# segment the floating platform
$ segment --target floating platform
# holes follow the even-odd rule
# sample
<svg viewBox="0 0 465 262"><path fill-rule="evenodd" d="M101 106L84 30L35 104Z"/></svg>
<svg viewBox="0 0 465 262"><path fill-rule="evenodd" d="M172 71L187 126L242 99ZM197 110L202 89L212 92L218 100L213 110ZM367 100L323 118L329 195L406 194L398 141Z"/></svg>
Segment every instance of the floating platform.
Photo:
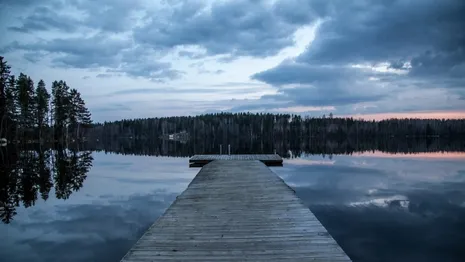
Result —
<svg viewBox="0 0 465 262"><path fill-rule="evenodd" d="M189 167L201 167L215 160L257 160L263 163L267 166L283 166L283 159L279 155L275 154L238 154L236 155L195 155L189 159Z"/></svg>
<svg viewBox="0 0 465 262"><path fill-rule="evenodd" d="M121 260L125 262L166 261L324 261L350 261L350 259L309 209L296 195L293 189L286 185L283 180L258 160L215 160L202 168L187 188L166 211L145 233Z"/></svg>

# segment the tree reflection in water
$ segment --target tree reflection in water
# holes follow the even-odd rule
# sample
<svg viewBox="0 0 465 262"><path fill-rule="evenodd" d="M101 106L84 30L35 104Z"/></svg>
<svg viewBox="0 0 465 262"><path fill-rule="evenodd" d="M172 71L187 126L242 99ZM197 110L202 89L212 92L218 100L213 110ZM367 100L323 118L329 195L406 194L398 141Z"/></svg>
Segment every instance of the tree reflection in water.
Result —
<svg viewBox="0 0 465 262"><path fill-rule="evenodd" d="M91 169L93 160L91 151L80 151L73 149L69 149L59 148L55 150L48 149L44 150L39 148L24 150L2 147L0 150L0 216L3 222L7 224L11 222L16 214L16 209L21 204L26 208L34 205L37 200L40 196L44 201L48 199L50 190L54 185L55 189L56 198L61 199L68 199L73 192L77 191L81 188L89 170Z"/></svg>

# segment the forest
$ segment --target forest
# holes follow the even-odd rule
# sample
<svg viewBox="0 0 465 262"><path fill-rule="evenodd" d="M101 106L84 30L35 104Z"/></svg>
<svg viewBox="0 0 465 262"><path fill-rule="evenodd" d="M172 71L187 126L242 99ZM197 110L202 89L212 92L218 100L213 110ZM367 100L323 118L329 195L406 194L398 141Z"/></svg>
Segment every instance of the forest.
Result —
<svg viewBox="0 0 465 262"><path fill-rule="evenodd" d="M91 127L92 122L90 113L77 89L71 88L62 80L52 82L51 89L51 93L49 93L43 80L39 80L36 86L32 79L28 75L21 73L17 77L10 72L11 68L1 55L0 57L0 138L6 139L10 143L21 144L39 142L56 142L64 144L71 140L83 140L86 136L86 129Z"/></svg>
<svg viewBox="0 0 465 262"><path fill-rule="evenodd" d="M94 124L92 130L89 134L93 139L104 140L127 139L148 140L183 131L187 132L191 143L201 144L205 140L233 144L249 140L281 140L302 141L316 138L325 140L329 139L338 141L350 139L355 140L361 138L366 139L413 138L439 137L448 139L465 137L465 119L391 119L379 121L369 121L361 119L345 118L334 118L331 113L328 117L303 117L299 115L260 113L255 114L249 113L218 113L195 116L167 117L161 118L136 119L107 122Z"/></svg>

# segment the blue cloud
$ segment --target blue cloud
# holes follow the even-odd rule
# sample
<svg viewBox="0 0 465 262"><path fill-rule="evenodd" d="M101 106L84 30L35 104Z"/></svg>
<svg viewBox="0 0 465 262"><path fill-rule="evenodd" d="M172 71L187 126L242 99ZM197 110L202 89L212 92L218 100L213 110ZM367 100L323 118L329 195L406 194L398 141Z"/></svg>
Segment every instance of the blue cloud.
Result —
<svg viewBox="0 0 465 262"><path fill-rule="evenodd" d="M419 88L438 88L461 89L465 88L465 33L458 28L465 27L465 17L460 14L465 13L465 2L458 0L449 0L438 2L418 1L371 2L335 1L316 2L315 13L326 19L318 29L315 39L305 51L294 59L284 62L273 68L254 74L251 78L278 87L289 85L299 85L299 88L281 89L277 95L263 97L287 101L297 105L332 105L339 106L379 101L387 97L387 89L381 86L390 86L393 92L403 86ZM381 73L351 66L356 64L373 65L390 62L389 68L404 70L406 74ZM370 77L379 79L377 81L368 81ZM307 19L303 16L295 20Z"/></svg>
<svg viewBox="0 0 465 262"><path fill-rule="evenodd" d="M292 35L302 25L294 22L289 22L280 15L281 11L278 5L272 6L266 1L241 1L214 2L210 9L206 5L191 1L184 1L177 5L157 14L156 19L150 16L147 18L151 19L149 23L134 30L134 38L138 43L142 43L157 49L164 49L187 45L194 45L204 48L209 55L228 54L233 57L242 56L253 56L262 57L276 54L282 49L293 44ZM301 19L301 22L306 24L313 21L309 16L308 19Z"/></svg>
<svg viewBox="0 0 465 262"><path fill-rule="evenodd" d="M113 104L108 104L104 106L91 107L93 113L94 112L107 112L124 111L132 111L132 108L126 105L125 105L118 103L111 103Z"/></svg>
<svg viewBox="0 0 465 262"><path fill-rule="evenodd" d="M60 14L53 10L49 7L44 6L40 6L35 8L33 12L28 16L20 20L21 24L20 26L12 26L8 27L9 30L19 32L26 33L30 33L40 31L49 31L54 29L65 32L75 32L79 29L80 23L78 20L71 18L67 15Z"/></svg>

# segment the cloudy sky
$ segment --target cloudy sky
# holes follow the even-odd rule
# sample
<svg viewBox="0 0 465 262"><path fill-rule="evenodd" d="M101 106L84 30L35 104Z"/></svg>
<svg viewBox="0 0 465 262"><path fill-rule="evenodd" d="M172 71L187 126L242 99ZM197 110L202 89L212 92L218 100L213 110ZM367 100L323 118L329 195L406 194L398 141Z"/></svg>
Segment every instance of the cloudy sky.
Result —
<svg viewBox="0 0 465 262"><path fill-rule="evenodd" d="M127 118L198 114L221 111L284 112L318 116L331 112L337 116L363 116L369 118L398 117L465 117L465 0L392 0L364 0L356 1L334 0L285 0L267 1L253 0L215 1L159 0L0 0L0 52L12 66L14 73L24 72L37 81L42 78L50 85L52 81L62 79L80 91L97 121Z"/></svg>

